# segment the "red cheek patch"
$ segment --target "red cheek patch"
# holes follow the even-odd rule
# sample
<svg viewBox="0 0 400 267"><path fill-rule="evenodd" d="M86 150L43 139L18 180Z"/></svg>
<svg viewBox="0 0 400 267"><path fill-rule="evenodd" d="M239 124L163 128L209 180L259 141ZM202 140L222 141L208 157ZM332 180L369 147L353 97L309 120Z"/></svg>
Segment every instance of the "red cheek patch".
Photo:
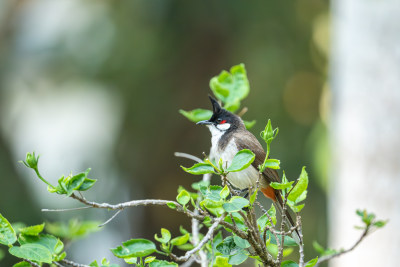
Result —
<svg viewBox="0 0 400 267"><path fill-rule="evenodd" d="M226 120L223 120L219 123L222 124L226 123Z"/></svg>

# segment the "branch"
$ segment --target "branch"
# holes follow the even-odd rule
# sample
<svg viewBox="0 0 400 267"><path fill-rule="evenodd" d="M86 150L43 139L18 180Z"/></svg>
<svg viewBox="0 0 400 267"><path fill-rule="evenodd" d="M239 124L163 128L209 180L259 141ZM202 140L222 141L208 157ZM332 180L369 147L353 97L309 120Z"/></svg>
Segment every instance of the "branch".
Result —
<svg viewBox="0 0 400 267"><path fill-rule="evenodd" d="M199 158L195 156L185 153L180 152L176 152L173 154L177 157L181 157L190 159L199 163L203 162L204 161Z"/></svg>
<svg viewBox="0 0 400 267"><path fill-rule="evenodd" d="M193 249L187 252L186 252L184 256L178 257L175 255L171 253L169 256L174 260L177 261L188 261L191 256L198 251L210 240L212 236L214 231L220 223L224 219L226 214L224 213L223 215L216 219L212 225L209 229L207 233L197 246Z"/></svg>
<svg viewBox="0 0 400 267"><path fill-rule="evenodd" d="M30 264L32 265L30 266L37 267L42 267L40 265L27 259L23 259L23 261L28 262Z"/></svg>
<svg viewBox="0 0 400 267"><path fill-rule="evenodd" d="M77 267L90 267L90 266L82 264L76 263L75 262L64 259L59 262L61 262L68 265L68 266Z"/></svg>
<svg viewBox="0 0 400 267"><path fill-rule="evenodd" d="M354 245L347 249L334 254L328 255L323 256L319 258L317 264L314 266L317 266L323 262L330 260L333 258L338 257L346 253L350 252L355 249L368 234L370 227L368 226L363 232L359 239L358 239Z"/></svg>

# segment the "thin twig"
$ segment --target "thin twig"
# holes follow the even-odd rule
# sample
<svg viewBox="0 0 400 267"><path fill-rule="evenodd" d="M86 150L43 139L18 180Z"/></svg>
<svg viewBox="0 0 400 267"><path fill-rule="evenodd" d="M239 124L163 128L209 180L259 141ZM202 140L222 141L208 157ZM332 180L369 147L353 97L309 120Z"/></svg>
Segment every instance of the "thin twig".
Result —
<svg viewBox="0 0 400 267"><path fill-rule="evenodd" d="M81 264L71 261L64 259L59 262L61 262L68 265L68 266L77 267L90 267L90 266L82 264Z"/></svg>
<svg viewBox="0 0 400 267"><path fill-rule="evenodd" d="M195 156L185 153L180 152L176 152L173 154L177 157L181 157L190 159L199 163L203 162L204 161L199 158Z"/></svg>
<svg viewBox="0 0 400 267"><path fill-rule="evenodd" d="M302 231L302 227L300 215L296 215L296 224L299 225L297 232L298 232L300 241L299 244L299 255L300 253L299 260L299 267L303 267L305 266L304 259L304 244Z"/></svg>
<svg viewBox="0 0 400 267"><path fill-rule="evenodd" d="M240 118L241 117L248 111L248 108L247 107L243 107L241 111L237 114Z"/></svg>
<svg viewBox="0 0 400 267"><path fill-rule="evenodd" d="M70 208L62 209L41 209L42 212L58 212L73 211L87 209L92 208L94 207L89 206L85 206L83 207Z"/></svg>
<svg viewBox="0 0 400 267"><path fill-rule="evenodd" d="M333 258L338 257L346 253L350 252L355 249L368 234L369 232L369 227L367 227L363 232L359 239L358 239L354 245L349 248L345 250L341 250L340 252L334 254L323 256L319 258L317 264L314 266L317 266L323 262L330 260Z"/></svg>
<svg viewBox="0 0 400 267"><path fill-rule="evenodd" d="M186 252L184 256L178 257L175 255L171 253L170 255L173 260L178 261L187 261L192 255L198 251L211 239L213 232L218 226L223 219L224 219L226 214L224 213L223 215L216 219L214 223L212 224L207 233L204 237L199 243L196 247L191 250L187 252Z"/></svg>
<svg viewBox="0 0 400 267"><path fill-rule="evenodd" d="M58 262L54 261L53 261L52 263L57 266L60 267L66 267Z"/></svg>
<svg viewBox="0 0 400 267"><path fill-rule="evenodd" d="M30 266L36 267L40 267L40 265L27 259L23 259L23 261L28 262L30 264L32 265Z"/></svg>
<svg viewBox="0 0 400 267"><path fill-rule="evenodd" d="M99 225L98 226L98 227L102 227L114 219L122 210L118 210L114 215L105 222Z"/></svg>

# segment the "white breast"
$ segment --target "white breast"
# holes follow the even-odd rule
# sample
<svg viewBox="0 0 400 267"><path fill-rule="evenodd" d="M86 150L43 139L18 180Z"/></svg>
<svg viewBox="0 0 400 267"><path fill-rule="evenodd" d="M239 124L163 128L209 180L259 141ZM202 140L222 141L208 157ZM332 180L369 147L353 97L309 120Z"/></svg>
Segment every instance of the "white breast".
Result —
<svg viewBox="0 0 400 267"><path fill-rule="evenodd" d="M219 139L221 136L215 135L212 136L212 140L211 157L215 159L217 163L221 157L223 161L223 168L229 167L234 157L238 151L234 138L232 138L223 151L219 149L218 144ZM228 174L227 178L231 184L237 188L242 189L247 188L251 186L255 186L259 175L257 170L253 166L249 166L248 168L239 172L233 172Z"/></svg>

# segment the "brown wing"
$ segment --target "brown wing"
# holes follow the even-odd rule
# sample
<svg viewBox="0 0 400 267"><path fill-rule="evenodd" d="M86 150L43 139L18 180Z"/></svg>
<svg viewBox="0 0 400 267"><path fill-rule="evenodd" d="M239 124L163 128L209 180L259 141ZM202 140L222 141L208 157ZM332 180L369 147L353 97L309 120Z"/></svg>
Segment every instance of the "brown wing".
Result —
<svg viewBox="0 0 400 267"><path fill-rule="evenodd" d="M244 149L248 149L252 151L255 155L255 159L252 164L253 167L257 169L259 165L263 164L266 154L263 149L261 145L255 136L246 130L237 132L234 136L235 140L236 140L237 148L240 150ZM269 185L270 182L280 182L279 175L275 169L266 168L263 174Z"/></svg>

